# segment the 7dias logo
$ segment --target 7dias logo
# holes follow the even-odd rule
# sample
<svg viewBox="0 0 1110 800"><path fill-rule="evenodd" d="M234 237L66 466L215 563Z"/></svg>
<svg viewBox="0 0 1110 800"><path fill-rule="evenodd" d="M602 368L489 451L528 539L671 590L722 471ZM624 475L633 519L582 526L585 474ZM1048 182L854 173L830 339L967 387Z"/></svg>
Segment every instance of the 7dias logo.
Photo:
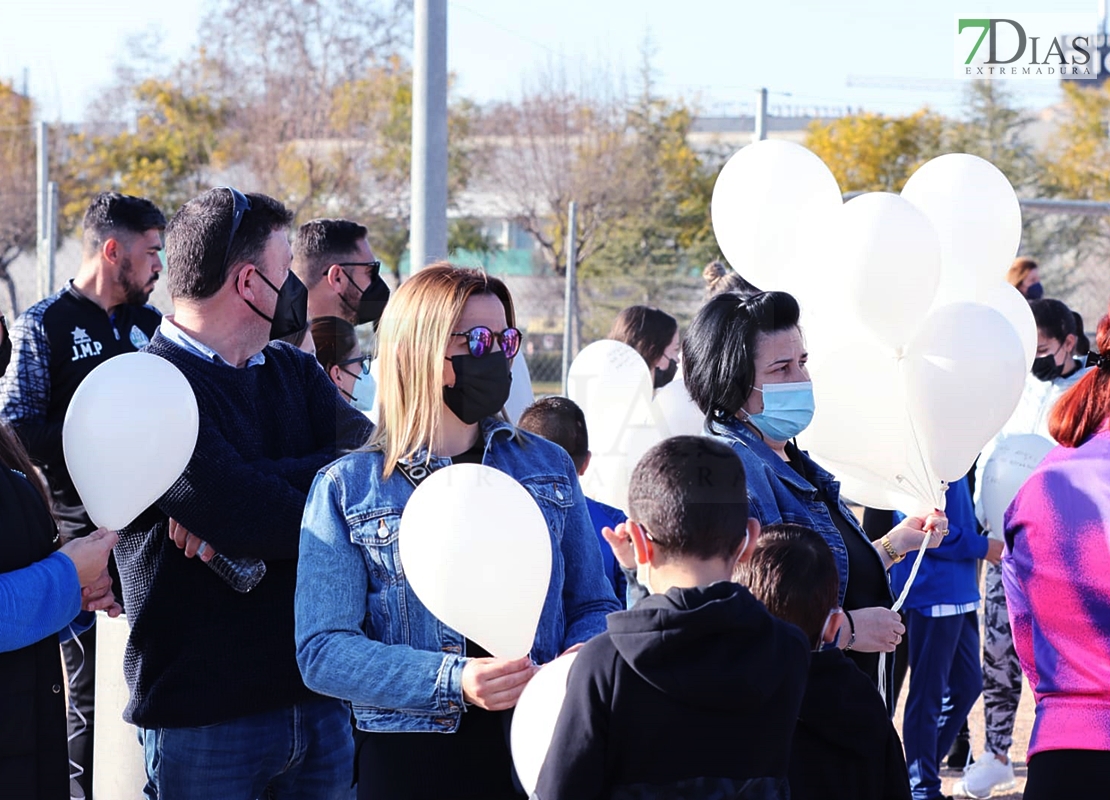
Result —
<svg viewBox="0 0 1110 800"><path fill-rule="evenodd" d="M958 78L973 80L994 79L1027 80L1097 80L1099 72L1099 60L1097 46L1097 15L1043 13L1006 17L991 17L987 15L961 15L956 18L955 59L955 73Z"/></svg>

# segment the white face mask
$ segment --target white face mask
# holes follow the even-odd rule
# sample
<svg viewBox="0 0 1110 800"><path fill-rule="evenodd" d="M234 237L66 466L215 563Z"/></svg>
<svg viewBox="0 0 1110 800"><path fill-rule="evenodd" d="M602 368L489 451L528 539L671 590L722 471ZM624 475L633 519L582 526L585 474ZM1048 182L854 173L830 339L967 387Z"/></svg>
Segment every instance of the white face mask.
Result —
<svg viewBox="0 0 1110 800"><path fill-rule="evenodd" d="M654 594L655 592L650 583L650 575L651 567L650 563L641 563L637 562L636 573L636 581L647 590L648 594ZM747 548L749 542L750 534L746 531L742 547L739 552L742 554Z"/></svg>
<svg viewBox="0 0 1110 800"><path fill-rule="evenodd" d="M837 607L830 610L827 615L826 619L819 635L817 645L813 652L820 652L824 650L836 648L837 645L835 641L827 642L825 639L830 624L834 616L842 612L841 608Z"/></svg>
<svg viewBox="0 0 1110 800"><path fill-rule="evenodd" d="M364 373L360 372L353 386L351 394L349 398L352 406L358 410L368 412L372 409L376 394L376 383L373 377L368 372Z"/></svg>

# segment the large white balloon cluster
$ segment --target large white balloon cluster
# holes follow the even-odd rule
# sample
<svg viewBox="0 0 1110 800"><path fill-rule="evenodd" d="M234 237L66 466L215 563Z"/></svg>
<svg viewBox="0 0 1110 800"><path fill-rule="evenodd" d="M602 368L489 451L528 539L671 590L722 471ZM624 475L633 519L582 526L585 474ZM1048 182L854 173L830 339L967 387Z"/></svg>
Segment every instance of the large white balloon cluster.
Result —
<svg viewBox="0 0 1110 800"><path fill-rule="evenodd" d="M1021 219L1017 197L1004 175L987 161L967 154L949 154L929 161L913 174L900 195L873 191L843 202L835 179L822 161L800 145L768 140L743 148L727 162L715 186L711 210L714 230L725 257L744 277L762 289L791 292L800 302L817 408L801 443L841 480L844 494L869 506L918 512L943 507L946 484L963 476L1015 408L1036 349L1036 327L1027 303L1003 278L1020 245Z"/></svg>

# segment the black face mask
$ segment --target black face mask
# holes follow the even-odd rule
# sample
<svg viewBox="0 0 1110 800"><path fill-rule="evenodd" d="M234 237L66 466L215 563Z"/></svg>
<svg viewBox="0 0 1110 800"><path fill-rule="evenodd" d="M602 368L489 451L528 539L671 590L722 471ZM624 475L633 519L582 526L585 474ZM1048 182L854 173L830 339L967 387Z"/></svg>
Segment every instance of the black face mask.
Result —
<svg viewBox="0 0 1110 800"><path fill-rule="evenodd" d="M375 275L369 285L361 293L357 308L341 296L342 300L347 307L356 312L356 324L374 323L376 325L383 313L390 296L390 290L380 276ZM351 283L357 290L358 285L348 276Z"/></svg>
<svg viewBox="0 0 1110 800"><path fill-rule="evenodd" d="M1043 287L1041 283L1037 282L1027 287L1025 291L1025 296L1027 300L1035 300L1043 298Z"/></svg>
<svg viewBox="0 0 1110 800"><path fill-rule="evenodd" d="M467 354L453 356L448 359L452 364L455 374L455 386L443 388L444 400L449 409L465 424L474 424L484 418L494 415L503 408L509 397L512 379L509 361L501 350L488 353L480 358Z"/></svg>
<svg viewBox="0 0 1110 800"><path fill-rule="evenodd" d="M669 365L666 369L661 369L656 366L653 372L653 389L659 389L667 385L674 379L677 372L678 362L674 359L668 357Z"/></svg>
<svg viewBox="0 0 1110 800"><path fill-rule="evenodd" d="M1062 374L1063 370L1063 365L1057 364L1055 360L1055 354L1051 354L1036 358L1033 362L1031 372L1037 379L1047 382L1054 380Z"/></svg>
<svg viewBox="0 0 1110 800"><path fill-rule="evenodd" d="M273 317L266 315L250 302L243 299L254 312L271 323L270 340L280 339L302 330L307 324L308 293L306 287L291 270L280 289L265 277L261 272L256 270L259 277L278 294Z"/></svg>

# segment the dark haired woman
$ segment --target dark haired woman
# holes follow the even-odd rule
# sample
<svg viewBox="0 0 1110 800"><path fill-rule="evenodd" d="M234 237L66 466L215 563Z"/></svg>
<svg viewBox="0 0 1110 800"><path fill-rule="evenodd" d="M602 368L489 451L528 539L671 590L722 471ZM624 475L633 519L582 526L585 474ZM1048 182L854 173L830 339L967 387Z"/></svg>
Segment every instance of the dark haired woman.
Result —
<svg viewBox="0 0 1110 800"><path fill-rule="evenodd" d="M840 577L840 606L847 611L848 625L839 642L865 673L878 683L878 652L893 652L905 631L897 613L890 610L893 600L886 570L918 547L927 535L937 546L946 527L945 519L910 517L876 541L870 541L839 495L839 483L792 442L812 420L814 405L798 304L790 294L766 291L747 298L729 292L715 297L700 310L687 331L682 344L685 384L692 398L706 416L710 432L728 443L744 460L752 515L763 525L790 523L808 526L822 535L833 551ZM891 658L886 675L888 700L893 696L889 682Z"/></svg>
<svg viewBox="0 0 1110 800"><path fill-rule="evenodd" d="M607 337L627 344L638 352L652 372L653 388L658 390L672 381L678 371L679 337L677 321L673 317L658 309L645 306L632 306L624 309L619 313Z"/></svg>
<svg viewBox="0 0 1110 800"><path fill-rule="evenodd" d="M111 591L106 561L117 534L101 530L57 548L58 530L51 516L45 491L17 438L5 424L0 424L0 573L0 788L2 796L61 800L69 797L69 781L66 715L59 633L65 631L65 639L82 632L92 623L92 611L102 609L117 617L120 612Z"/></svg>
<svg viewBox="0 0 1110 800"><path fill-rule="evenodd" d="M1049 432L1060 445L1045 458L1019 490L1005 517L1002 575L1016 652L1036 698L1036 719L1028 750L1028 776L1024 796L1027 800L1079 796L1102 784L1110 768L1110 429L1110 358L1101 356L1097 368L1088 372L1057 401L1050 415ZM1110 353L1110 316L1103 316L1097 330L1097 347L1101 354Z"/></svg>
<svg viewBox="0 0 1110 800"><path fill-rule="evenodd" d="M346 320L336 317L327 316L313 319L310 324L311 335L315 343L316 358L340 393L357 409L367 413L372 408L376 391L376 385L370 373L370 358L362 352L354 326Z"/></svg>

